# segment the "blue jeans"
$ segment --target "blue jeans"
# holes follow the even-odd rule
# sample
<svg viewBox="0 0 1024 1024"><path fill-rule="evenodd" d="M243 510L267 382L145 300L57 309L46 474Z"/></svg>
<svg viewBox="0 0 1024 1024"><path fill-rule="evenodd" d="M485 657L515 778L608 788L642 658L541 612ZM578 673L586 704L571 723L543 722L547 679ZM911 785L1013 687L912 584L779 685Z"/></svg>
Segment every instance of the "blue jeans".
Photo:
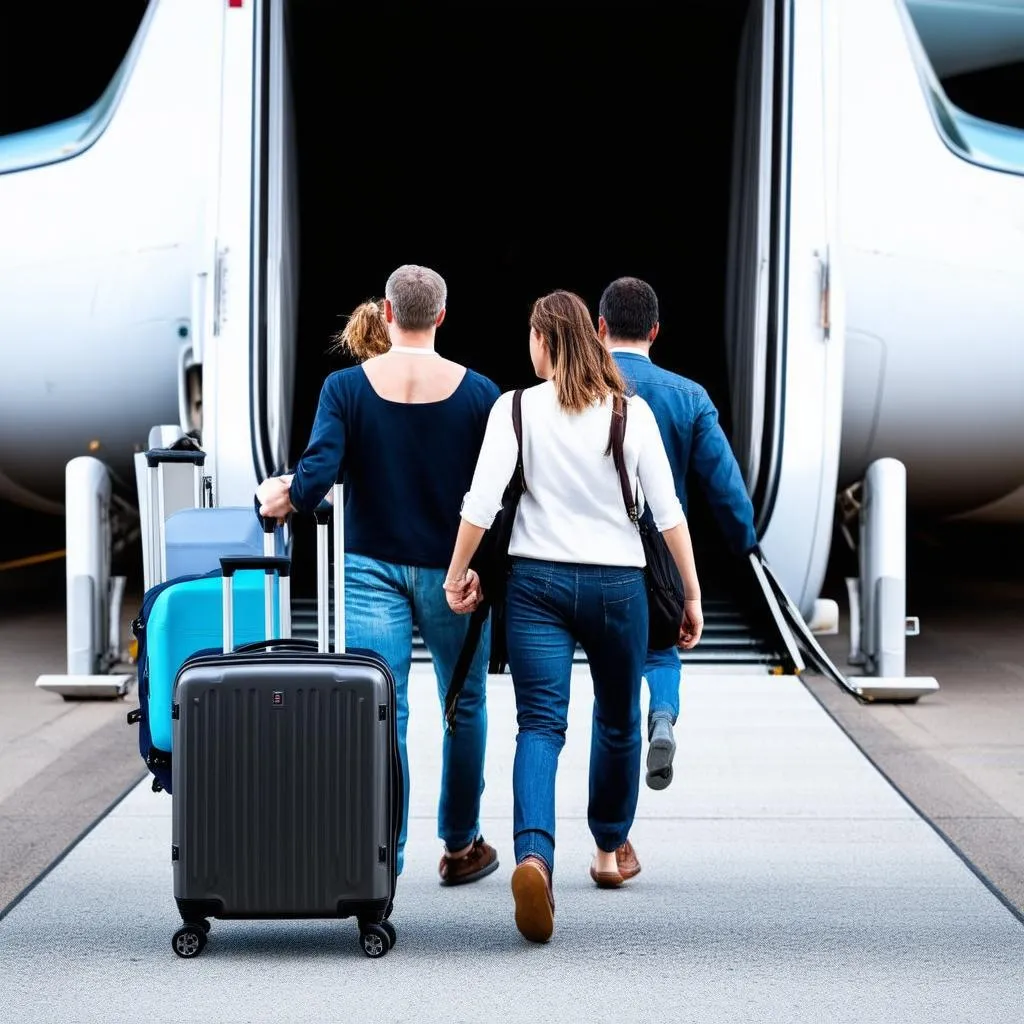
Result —
<svg viewBox="0 0 1024 1024"><path fill-rule="evenodd" d="M578 641L588 656L594 691L589 788L588 823L599 849L612 852L628 838L638 799L641 754L640 693L649 617L642 569L514 559L507 594L506 618L509 664L516 696L518 731L513 773L515 861L532 854L541 857L553 873L555 837L555 783L558 759L565 741L573 654Z"/></svg>
<svg viewBox="0 0 1024 1024"><path fill-rule="evenodd" d="M410 788L407 751L408 689L414 621L432 656L437 683L442 727L444 697L468 628L469 618L450 611L442 586L446 570L392 564L357 554L345 554L346 645L351 649L364 647L381 655L391 668L396 683L398 743L403 772L404 796L396 862L399 873L403 870ZM485 693L490 627L486 622L458 704L455 735L444 732L437 834L451 851L469 845L479 833L479 814L483 783L487 721Z"/></svg>
<svg viewBox="0 0 1024 1024"><path fill-rule="evenodd" d="M675 646L661 650L648 650L643 674L647 680L649 691L649 715L666 714L670 716L672 724L676 723L680 708L680 692L681 664L678 650Z"/></svg>

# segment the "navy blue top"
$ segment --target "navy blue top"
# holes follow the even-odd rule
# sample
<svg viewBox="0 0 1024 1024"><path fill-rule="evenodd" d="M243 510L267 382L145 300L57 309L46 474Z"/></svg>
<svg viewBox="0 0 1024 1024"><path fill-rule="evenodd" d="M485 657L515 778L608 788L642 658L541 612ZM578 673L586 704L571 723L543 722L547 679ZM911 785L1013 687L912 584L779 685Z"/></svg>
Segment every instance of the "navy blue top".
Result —
<svg viewBox="0 0 1024 1024"><path fill-rule="evenodd" d="M290 490L291 502L299 512L311 513L339 479L345 487L345 551L401 565L440 568L448 567L456 538L463 498L470 486L491 407L501 393L491 380L469 369L450 397L431 403L404 403L384 399L376 393L361 366L330 373L324 382L308 446L298 462Z"/></svg>
<svg viewBox="0 0 1024 1024"><path fill-rule="evenodd" d="M641 353L616 351L613 355L621 371L638 394L650 405L662 436L675 481L676 490L685 514L687 510L686 476L689 468L694 469L730 548L736 554L745 554L757 544L753 508L735 455L719 423L717 410L706 390L694 381L658 366Z"/></svg>

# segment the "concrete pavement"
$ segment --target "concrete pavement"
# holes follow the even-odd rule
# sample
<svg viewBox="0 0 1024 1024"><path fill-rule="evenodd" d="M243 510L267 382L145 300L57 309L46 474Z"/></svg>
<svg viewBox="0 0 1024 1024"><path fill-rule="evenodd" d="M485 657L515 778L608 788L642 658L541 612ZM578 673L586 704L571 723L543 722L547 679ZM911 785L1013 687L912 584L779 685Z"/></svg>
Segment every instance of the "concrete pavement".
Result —
<svg viewBox="0 0 1024 1024"><path fill-rule="evenodd" d="M860 704L821 676L804 676L804 682L853 739L953 845L1024 915L1024 551L1019 528L961 525L915 534L908 543L908 613L921 616L922 633L907 640L907 673L936 677L941 690L912 704ZM823 592L840 602L842 634L820 638L837 666L853 672L846 662L849 646L841 540L833 544L833 570Z"/></svg>
<svg viewBox="0 0 1024 1024"><path fill-rule="evenodd" d="M33 686L38 674L66 672L66 657L63 602L36 595L17 603L9 597L0 610L0 770L0 912L53 861L146 771L138 753L136 733L125 724L126 711L138 704L134 689L122 700L70 702ZM130 602L125 606L124 637L138 604Z"/></svg>
<svg viewBox="0 0 1024 1024"><path fill-rule="evenodd" d="M1020 1022L1019 995L1024 976L1024 928L858 751L797 678L690 672L684 687L676 779L664 793L642 789L634 838L644 871L622 891L598 891L586 874L592 846L585 820L591 701L586 667L578 668L559 777L555 937L544 947L522 941L512 922L511 768L514 749L514 704L508 677L492 679L484 833L499 849L501 868L479 884L458 889L437 886L435 824L440 716L429 666L415 667L409 744L412 773L410 843L393 916L399 943L382 960L370 961L358 950L355 922L214 922L208 946L198 960L180 961L169 948L176 923L169 857L170 799L141 784L0 922L0 963L6 990L0 1020L35 1021L401 1021L659 1021Z"/></svg>

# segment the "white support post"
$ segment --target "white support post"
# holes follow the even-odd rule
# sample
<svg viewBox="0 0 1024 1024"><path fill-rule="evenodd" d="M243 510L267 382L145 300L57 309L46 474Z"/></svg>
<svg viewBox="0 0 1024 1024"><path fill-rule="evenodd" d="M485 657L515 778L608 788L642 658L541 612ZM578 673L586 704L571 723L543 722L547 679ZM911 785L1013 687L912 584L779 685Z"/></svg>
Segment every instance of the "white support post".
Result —
<svg viewBox="0 0 1024 1024"><path fill-rule="evenodd" d="M851 655L863 659L865 676L857 678L861 695L870 700L911 700L940 688L934 677L906 677L905 639L909 629L906 611L906 468L898 459L881 458L870 465L865 476L859 526L860 542L859 546L860 578L857 588L848 587L851 599L851 614L858 604L860 644L851 643Z"/></svg>
<svg viewBox="0 0 1024 1024"><path fill-rule="evenodd" d="M872 462L865 477L864 502L861 511L861 559L862 647L866 654L868 672L875 676L905 676L906 568L906 471L902 463L891 457Z"/></svg>
<svg viewBox="0 0 1024 1024"><path fill-rule="evenodd" d="M35 686L57 692L67 699L124 696L133 676L106 674L118 659L118 626L124 578L111 579L110 477L106 466L95 458L84 456L70 460L66 468L65 517L66 523L66 583L67 674L38 676ZM111 618L112 604L117 619Z"/></svg>
<svg viewBox="0 0 1024 1024"><path fill-rule="evenodd" d="M845 577L850 613L849 633L850 639L850 649L847 661L852 665L863 665L866 661L861 649L862 628L861 623L860 583L859 577Z"/></svg>

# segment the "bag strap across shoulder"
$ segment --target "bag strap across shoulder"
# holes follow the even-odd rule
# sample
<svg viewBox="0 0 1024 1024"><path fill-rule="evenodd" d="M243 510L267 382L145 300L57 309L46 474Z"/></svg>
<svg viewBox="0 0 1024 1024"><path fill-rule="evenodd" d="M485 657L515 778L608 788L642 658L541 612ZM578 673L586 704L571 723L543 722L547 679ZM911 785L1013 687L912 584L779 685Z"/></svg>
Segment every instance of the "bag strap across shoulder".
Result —
<svg viewBox="0 0 1024 1024"><path fill-rule="evenodd" d="M522 405L523 388L514 390L512 405L512 415L513 425L517 442L518 454L516 468L522 490L526 491L525 473L523 459Z"/></svg>
<svg viewBox="0 0 1024 1024"><path fill-rule="evenodd" d="M619 478L622 495L627 514L632 522L637 523L640 517L638 495L631 487L624 459L623 448L627 417L628 405L621 396L614 396L608 447L605 454L612 454Z"/></svg>
<svg viewBox="0 0 1024 1024"><path fill-rule="evenodd" d="M492 609L492 597L485 592L483 602L471 614L465 637L445 695L444 714L447 731L454 736L458 703L473 659L476 653L485 622ZM513 393L512 410L513 425L517 441L518 455L515 471L503 498L518 502L521 492L526 491L522 445L522 389L518 389ZM491 671L501 670L492 666ZM492 648L491 663L494 657Z"/></svg>

